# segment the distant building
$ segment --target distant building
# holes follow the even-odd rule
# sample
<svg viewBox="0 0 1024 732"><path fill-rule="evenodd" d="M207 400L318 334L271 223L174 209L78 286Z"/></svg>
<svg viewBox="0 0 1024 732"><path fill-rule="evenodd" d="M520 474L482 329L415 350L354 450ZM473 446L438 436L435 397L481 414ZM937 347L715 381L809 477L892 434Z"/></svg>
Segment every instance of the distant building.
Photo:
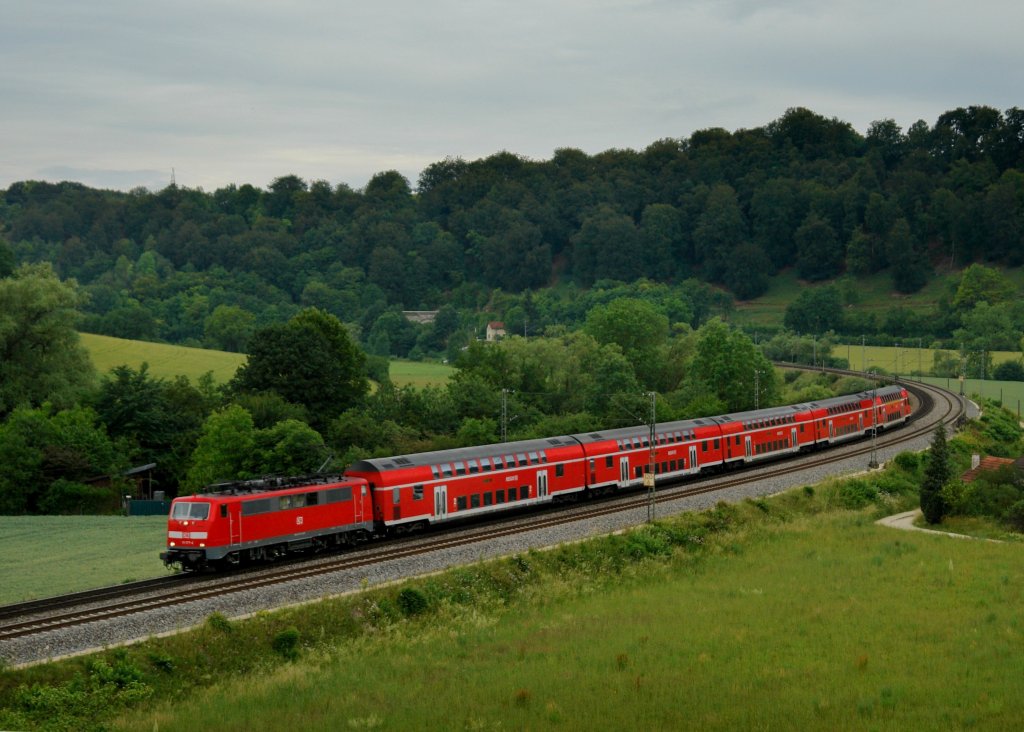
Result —
<svg viewBox="0 0 1024 732"><path fill-rule="evenodd" d="M422 324L429 324L433 323L437 315L438 311L434 310L435 311L403 311L402 313L405 318L411 322Z"/></svg>
<svg viewBox="0 0 1024 732"><path fill-rule="evenodd" d="M505 326L503 322L497 321L492 321L487 324L486 331L486 341L496 341L506 336Z"/></svg>
<svg viewBox="0 0 1024 732"><path fill-rule="evenodd" d="M984 473L988 472L992 472L1008 466L1013 466L1018 471L1024 470L1024 458L1005 458L993 456L986 456L982 458L978 455L972 455L972 467L961 475L961 480L965 483L969 483L974 481Z"/></svg>

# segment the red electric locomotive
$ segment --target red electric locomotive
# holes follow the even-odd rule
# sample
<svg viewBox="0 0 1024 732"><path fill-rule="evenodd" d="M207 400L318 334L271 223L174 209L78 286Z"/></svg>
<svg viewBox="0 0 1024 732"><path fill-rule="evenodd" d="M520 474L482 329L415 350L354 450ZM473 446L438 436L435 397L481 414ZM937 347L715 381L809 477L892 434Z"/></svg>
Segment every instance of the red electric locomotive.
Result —
<svg viewBox="0 0 1024 732"><path fill-rule="evenodd" d="M167 550L160 555L166 564L180 563L187 570L238 563L242 561L272 559L290 553L355 543L372 536L374 529L372 503L369 487L364 481L342 476L314 476L290 478L272 478L211 486L206 493L175 498L172 502L168 525Z"/></svg>

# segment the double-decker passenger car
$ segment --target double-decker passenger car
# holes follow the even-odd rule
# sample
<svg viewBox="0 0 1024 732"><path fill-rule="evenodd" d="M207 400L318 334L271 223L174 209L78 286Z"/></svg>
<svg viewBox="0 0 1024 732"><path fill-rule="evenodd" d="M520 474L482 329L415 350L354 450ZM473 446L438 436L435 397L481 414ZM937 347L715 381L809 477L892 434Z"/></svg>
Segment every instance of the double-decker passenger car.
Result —
<svg viewBox="0 0 1024 732"><path fill-rule="evenodd" d="M366 538L504 510L631 488L643 484L645 473L653 473L661 483L709 470L769 459L854 438L903 423L910 415L909 393L901 386L891 386L856 394L788 406L657 424L652 433L650 425L357 461L342 475L248 481L213 486L203 494L176 498L172 504L164 562L194 569L276 557L291 552L349 544Z"/></svg>

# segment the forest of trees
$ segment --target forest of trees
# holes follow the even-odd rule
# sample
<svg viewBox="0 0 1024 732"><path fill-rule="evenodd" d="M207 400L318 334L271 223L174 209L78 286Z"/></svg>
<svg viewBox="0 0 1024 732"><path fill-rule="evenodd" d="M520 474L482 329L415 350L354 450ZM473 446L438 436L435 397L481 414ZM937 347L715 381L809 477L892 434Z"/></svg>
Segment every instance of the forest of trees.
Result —
<svg viewBox="0 0 1024 732"><path fill-rule="evenodd" d="M692 310L695 327L709 314L707 291L688 302L697 282L711 283L744 300L762 294L772 274L789 267L811 282L887 271L897 292L913 292L928 281L934 264L1024 264L1024 110L974 106L945 112L932 126L920 120L904 131L893 120L879 120L862 135L846 123L796 107L764 127L741 130L706 129L683 139L660 139L641 151L611 150L591 156L577 149L557 149L549 160L535 161L504 151L474 162L451 158L427 166L414 186L396 171L377 173L362 191L283 174L264 190L247 184L206 191L169 186L159 192L94 190L75 183L20 182L0 193L0 275L22 262L50 261L61 278L76 278L86 297L80 329L110 335L243 351L252 332L313 306L337 316L370 353L415 357L455 352L471 340L489 316L504 319L515 332L541 333L549 325L580 325L586 311L575 305L593 286L642 281L666 286ZM859 336L907 328L898 317L830 324ZM951 338L960 321L938 316L913 325L932 338ZM413 325L399 315L402 309L442 310L433 326Z"/></svg>
<svg viewBox="0 0 1024 732"><path fill-rule="evenodd" d="M246 184L207 192L170 186L161 191L103 192L72 183L16 182L0 198L0 513L116 511L126 468L155 462L154 485L172 493L220 480L343 466L360 457L498 441L501 392L509 398L509 438L548 436L643 422L645 392L657 392L658 419L670 420L825 397L831 388L810 375L783 384L768 359L828 360L829 339L795 334L845 333L868 337L912 336L956 348L984 372L989 349L1017 350L1024 327L1024 298L997 265L1024 265L1024 112L970 106L902 130L890 120L875 122L863 137L845 123L796 108L761 129L703 130L684 140L659 140L643 151L613 150L592 156L565 148L546 161L530 161L505 151L479 161L443 160L424 169L415 189L395 171L377 174L362 191L283 175L264 190ZM153 378L145 367L95 374L75 330L247 352L248 360L228 385ZM898 293L921 288L938 265L970 265L929 316L897 306L880 316L850 313L860 276L887 271ZM762 330L760 343L726 322L735 300L762 294L771 274L790 268L804 281L832 283L804 290L786 309L784 324ZM446 356L458 369L445 387L397 388L387 380L385 356ZM497 344L478 342L484 322L501 317L511 337ZM404 309L438 310L430 325L412 323L401 314Z"/></svg>

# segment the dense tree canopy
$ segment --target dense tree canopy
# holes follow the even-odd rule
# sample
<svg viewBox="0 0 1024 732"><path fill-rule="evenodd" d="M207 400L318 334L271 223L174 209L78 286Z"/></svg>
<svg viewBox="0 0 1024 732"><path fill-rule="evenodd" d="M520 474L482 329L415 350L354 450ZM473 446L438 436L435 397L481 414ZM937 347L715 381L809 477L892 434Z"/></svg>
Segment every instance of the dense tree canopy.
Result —
<svg viewBox="0 0 1024 732"><path fill-rule="evenodd" d="M253 335L249 348L248 360L239 370L233 382L235 390L246 392L273 391L288 401L305 406L314 425L323 427L332 419L361 400L369 389L364 372L365 356L352 341L343 324L336 317L311 307L302 311L283 324L269 326Z"/></svg>
<svg viewBox="0 0 1024 732"><path fill-rule="evenodd" d="M59 406L70 406L76 403L85 388L92 385L96 375L86 351L80 344L75 328L76 310L82 301L82 294L74 281L60 282L48 264L22 266L9 277L0 280L0 416L20 405L37 406L47 401Z"/></svg>
<svg viewBox="0 0 1024 732"><path fill-rule="evenodd" d="M1024 264L1024 111L972 105L942 113L932 126L922 120L903 130L891 119L877 120L862 136L847 123L796 107L762 127L732 132L717 128L694 132L689 138L658 140L642 151L614 149L593 155L569 148L557 150L549 160L532 160L504 151L479 160L446 159L425 167L415 189L397 171L378 172L361 191L284 173L264 188L231 185L210 193L171 186L161 191L102 192L74 183L18 182L0 193L0 276L23 262L51 262L60 278L76 278L89 298L81 327L91 332L240 350L254 330L285 321L305 306L318 307L359 328L361 343L399 355L442 353L469 340L469 332L399 345L372 328L382 313L398 310L479 310L490 304L499 320L522 305L516 298L552 285L589 287L609 278L628 283L641 277L677 288L690 276L722 286L742 300L765 293L770 275L789 266L811 282L847 273L857 276L888 269L897 292L914 293L928 281L934 264ZM550 324L574 324L540 313L529 321L536 334ZM934 336L948 338L958 323L933 319ZM467 331L487 321L463 324Z"/></svg>

